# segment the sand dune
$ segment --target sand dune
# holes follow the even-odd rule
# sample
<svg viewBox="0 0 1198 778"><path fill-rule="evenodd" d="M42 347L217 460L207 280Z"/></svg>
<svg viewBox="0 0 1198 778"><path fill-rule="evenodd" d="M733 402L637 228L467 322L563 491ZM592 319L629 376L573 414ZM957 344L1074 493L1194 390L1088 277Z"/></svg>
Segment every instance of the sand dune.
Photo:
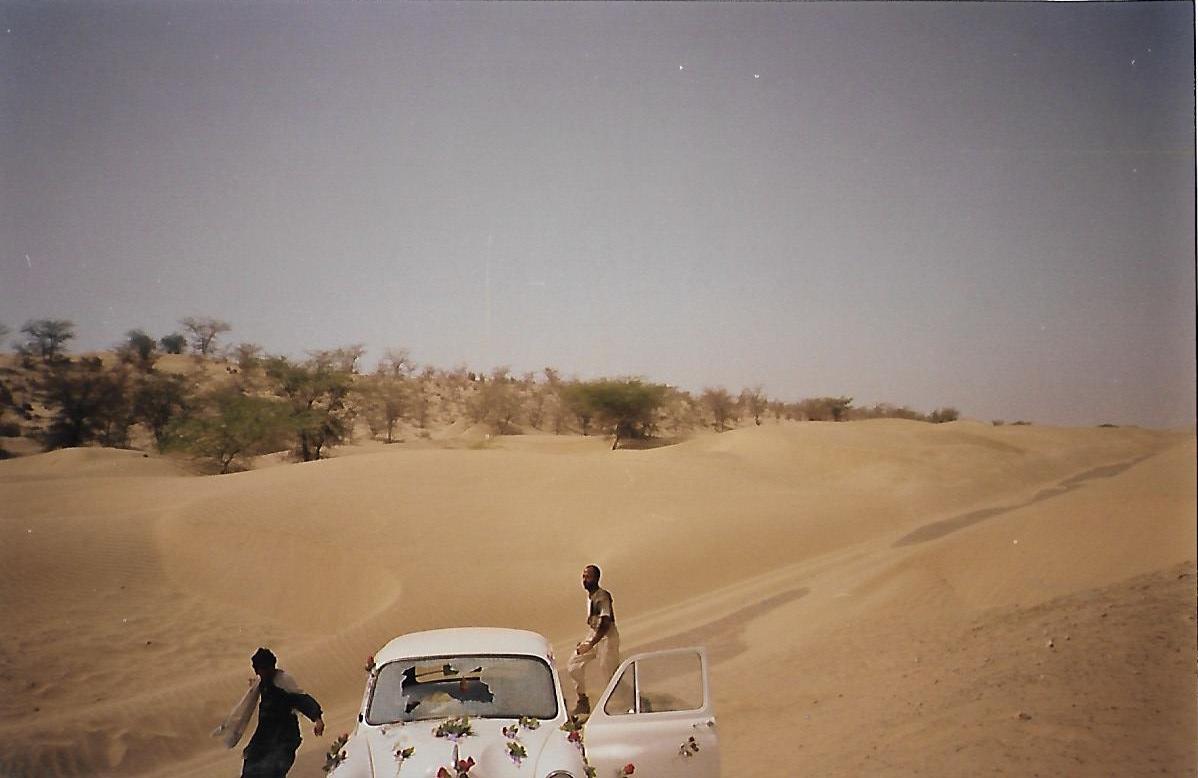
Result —
<svg viewBox="0 0 1198 778"><path fill-rule="evenodd" d="M1125 429L1059 429L884 421L843 424L768 424L654 449L610 452L604 440L534 436L494 439L483 448L363 448L352 456L215 477L189 476L169 460L119 450L70 450L0 462L0 603L7 627L0 642L0 775L236 775L239 759L206 736L242 688L253 648L267 643L325 706L331 734L349 729L362 690L362 659L396 633L466 623L522 627L544 632L564 651L579 633L577 569L590 560L605 567L627 650L702 642L711 648L726 775L972 774L979 765L1021 774L1194 772L1195 434ZM326 741L307 736L293 775L316 776Z"/></svg>

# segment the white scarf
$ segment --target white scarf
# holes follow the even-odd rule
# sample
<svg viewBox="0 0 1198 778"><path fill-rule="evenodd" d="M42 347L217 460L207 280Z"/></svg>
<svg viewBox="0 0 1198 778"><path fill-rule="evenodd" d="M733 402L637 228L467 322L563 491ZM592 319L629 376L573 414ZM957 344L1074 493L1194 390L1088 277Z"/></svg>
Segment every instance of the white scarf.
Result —
<svg viewBox="0 0 1198 778"><path fill-rule="evenodd" d="M225 719L211 733L211 737L221 737L225 748L233 749L241 739L246 729L259 700L261 689L261 679L253 678L247 690ZM273 681L275 686L289 693L298 694L304 693L293 677L281 670L276 670Z"/></svg>

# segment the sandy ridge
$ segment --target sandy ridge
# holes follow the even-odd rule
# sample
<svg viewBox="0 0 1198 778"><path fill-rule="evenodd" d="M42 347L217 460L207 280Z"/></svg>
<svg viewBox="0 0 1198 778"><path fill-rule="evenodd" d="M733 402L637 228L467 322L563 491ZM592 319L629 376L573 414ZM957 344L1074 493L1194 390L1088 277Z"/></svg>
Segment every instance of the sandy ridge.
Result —
<svg viewBox="0 0 1198 778"><path fill-rule="evenodd" d="M347 728L361 692L361 660L388 638L409 629L467 623L521 626L545 632L562 653L576 640L578 593L571 588L580 562L596 558L611 573L627 649L701 641L712 650L727 770L763 769L756 728L806 724L759 700L741 676L746 667L774 667L771 684L806 685L814 668L827 680L892 660L869 657L861 626L887 631L897 651L917 623L925 634L956 635L1005 608L1017 614L1056 598L1077 596L1193 558L1193 475L1194 435L1136 430L1062 430L885 422L779 425L707 437L668 448L612 453L603 445L559 447L526 439L484 450L386 450L328 461L213 478L183 478L148 468L159 464L99 450L77 457L78 478L60 464L39 469L36 457L0 464L0 500L18 510L0 516L0 598L23 629L0 644L0 691L11 702L0 711L0 775L202 775L236 771L236 754L216 752L204 735L245 682L244 653L268 642L327 707L331 730ZM917 542L895 543L926 527L988 509L994 512ZM316 775L320 748L308 743L294 774ZM92 702L70 691L81 678L105 699ZM847 740L835 729L819 734L826 745ZM42 489L51 470L58 488ZM911 684L912 700L928 690ZM912 766L895 756L899 774ZM819 772L836 775L834 759ZM1141 625L1127 622L1128 641ZM133 629L116 616L130 612Z"/></svg>

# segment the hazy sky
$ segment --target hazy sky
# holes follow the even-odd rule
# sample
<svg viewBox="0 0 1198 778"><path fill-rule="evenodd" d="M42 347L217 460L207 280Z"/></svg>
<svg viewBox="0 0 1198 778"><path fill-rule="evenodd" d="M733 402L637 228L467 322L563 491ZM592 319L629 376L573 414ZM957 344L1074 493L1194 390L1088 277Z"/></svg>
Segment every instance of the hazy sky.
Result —
<svg viewBox="0 0 1198 778"><path fill-rule="evenodd" d="M782 400L835 393L929 409L952 404L970 418L1170 426L1195 423L1195 267L1194 23L1192 3L713 4L33 3L0 1L0 321L15 331L30 317L68 318L77 323L76 351L110 346L136 326L160 337L186 315L212 315L234 324L226 342L251 341L282 354L364 341L372 364L385 346L407 346L420 363L538 370L549 364L582 377L634 374L688 388L759 385Z"/></svg>

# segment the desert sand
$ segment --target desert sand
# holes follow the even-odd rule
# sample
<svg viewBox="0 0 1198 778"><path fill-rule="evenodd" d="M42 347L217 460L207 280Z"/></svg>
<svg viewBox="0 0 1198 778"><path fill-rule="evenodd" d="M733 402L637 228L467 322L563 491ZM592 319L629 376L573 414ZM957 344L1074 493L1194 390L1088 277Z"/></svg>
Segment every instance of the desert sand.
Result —
<svg viewBox="0 0 1198 778"><path fill-rule="evenodd" d="M393 635L455 624L511 626L544 632L563 655L582 634L579 568L597 561L612 592L626 650L697 644L709 647L725 776L862 775L1192 775L1198 769L1195 656L1195 433L1128 429L1084 429L884 420L848 423L768 423L658 448L612 452L606 440L531 435L496 438L483 447L349 447L330 460L201 477L179 461L130 451L75 448L0 462L0 776L234 776L241 759L208 735L243 689L253 649L266 644L326 709L327 735L316 739L307 723L294 777L317 777L330 738L351 728L362 691L364 660Z"/></svg>

